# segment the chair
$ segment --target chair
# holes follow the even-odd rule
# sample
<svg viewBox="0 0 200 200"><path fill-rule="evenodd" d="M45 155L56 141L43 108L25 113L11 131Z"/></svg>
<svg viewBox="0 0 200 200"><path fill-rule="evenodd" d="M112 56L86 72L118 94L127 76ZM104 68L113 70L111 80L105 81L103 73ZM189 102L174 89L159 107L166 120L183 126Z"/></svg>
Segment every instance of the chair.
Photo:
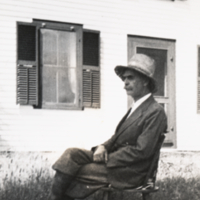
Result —
<svg viewBox="0 0 200 200"><path fill-rule="evenodd" d="M160 154L160 150L162 145L165 138L165 135L163 134L162 133L159 139L158 144L153 157L152 160L149 170L142 186L135 188L133 188L121 190L121 192L139 193L143 194L142 195L143 200L152 200L150 193L157 192L159 189L159 187L155 186L156 177L157 173L158 165ZM120 190L109 186L101 189L104 193L104 200L109 200L110 193L115 191L115 190L119 191Z"/></svg>

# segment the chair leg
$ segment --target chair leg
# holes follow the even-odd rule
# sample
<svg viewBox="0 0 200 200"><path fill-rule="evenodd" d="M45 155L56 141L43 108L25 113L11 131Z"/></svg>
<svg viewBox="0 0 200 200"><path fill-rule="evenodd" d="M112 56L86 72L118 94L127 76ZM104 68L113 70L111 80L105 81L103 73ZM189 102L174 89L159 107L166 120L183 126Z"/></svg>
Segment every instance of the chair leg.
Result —
<svg viewBox="0 0 200 200"><path fill-rule="evenodd" d="M151 193L144 193L142 194L143 200L152 200L152 198L150 194Z"/></svg>
<svg viewBox="0 0 200 200"><path fill-rule="evenodd" d="M104 197L103 200L109 200L110 191L109 193L109 191L105 191L104 193Z"/></svg>

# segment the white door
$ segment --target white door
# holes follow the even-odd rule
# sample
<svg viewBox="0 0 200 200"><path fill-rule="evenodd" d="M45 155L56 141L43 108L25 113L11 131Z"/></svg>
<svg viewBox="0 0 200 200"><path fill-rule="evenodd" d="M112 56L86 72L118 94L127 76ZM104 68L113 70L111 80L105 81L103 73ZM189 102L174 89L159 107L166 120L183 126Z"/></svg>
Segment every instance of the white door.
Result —
<svg viewBox="0 0 200 200"><path fill-rule="evenodd" d="M158 92L154 93L154 97L164 108L166 112L168 119L168 132L165 139L164 146L171 148L176 148L176 138L175 105L175 40L158 39L154 38L135 36L128 36L128 61L135 53L142 53L147 55L151 57L155 60L156 64L156 70L154 76L157 82L158 86ZM129 99L128 102L129 106L131 103L131 99Z"/></svg>

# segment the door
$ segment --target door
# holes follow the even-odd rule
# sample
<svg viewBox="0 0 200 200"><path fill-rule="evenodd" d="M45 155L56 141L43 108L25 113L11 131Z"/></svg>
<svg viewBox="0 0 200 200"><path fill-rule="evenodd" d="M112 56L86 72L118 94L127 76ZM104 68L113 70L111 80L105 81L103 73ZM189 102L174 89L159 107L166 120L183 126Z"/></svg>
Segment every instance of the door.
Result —
<svg viewBox="0 0 200 200"><path fill-rule="evenodd" d="M168 132L165 139L164 146L171 148L176 148L176 134L175 111L175 40L160 39L154 38L135 36L128 36L128 61L134 54L139 53L146 54L154 59L156 64L156 68L154 76L157 82L158 86L158 92L154 93L154 97L158 103L160 103L164 108L166 112L168 119ZM129 107L132 103L132 100L129 96L128 102Z"/></svg>

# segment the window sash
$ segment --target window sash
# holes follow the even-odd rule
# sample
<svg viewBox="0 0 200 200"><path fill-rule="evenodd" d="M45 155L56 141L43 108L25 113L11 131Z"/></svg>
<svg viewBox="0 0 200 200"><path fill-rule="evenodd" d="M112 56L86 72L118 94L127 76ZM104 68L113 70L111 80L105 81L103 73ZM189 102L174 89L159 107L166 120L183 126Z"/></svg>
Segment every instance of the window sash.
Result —
<svg viewBox="0 0 200 200"><path fill-rule="evenodd" d="M75 34L75 40L76 44L74 49L76 52L74 57L76 65L72 69L68 69L68 71L74 71L69 74L72 74L71 77L74 76L76 77L76 87L74 90L76 94L76 101L74 102L66 102L64 103L60 101L58 95L63 96L62 92L63 93L65 93L65 97L61 98L66 100L67 88L63 92L59 89L58 82L63 86L59 88L64 88L63 83L63 81L59 82L59 79L62 79L62 71L64 66L58 66L58 64L54 65L50 65L46 62L47 66L43 65L42 53L43 43L43 39L42 34L40 34L40 88L41 88L40 92L40 96L41 108L52 109L60 109L81 110L82 108L82 26L78 25L76 25L72 26L71 24L55 23L51 22L45 23L44 21L43 26L40 30L40 32L47 30L58 33L63 31L63 33L67 32L70 33ZM57 85L56 98L57 100L53 102L49 101L49 102L44 99L47 99L43 96L48 94L48 91L44 92L45 89L44 84L44 70L51 69L51 67L55 71L57 78ZM37 23L42 23L40 22L34 22Z"/></svg>

